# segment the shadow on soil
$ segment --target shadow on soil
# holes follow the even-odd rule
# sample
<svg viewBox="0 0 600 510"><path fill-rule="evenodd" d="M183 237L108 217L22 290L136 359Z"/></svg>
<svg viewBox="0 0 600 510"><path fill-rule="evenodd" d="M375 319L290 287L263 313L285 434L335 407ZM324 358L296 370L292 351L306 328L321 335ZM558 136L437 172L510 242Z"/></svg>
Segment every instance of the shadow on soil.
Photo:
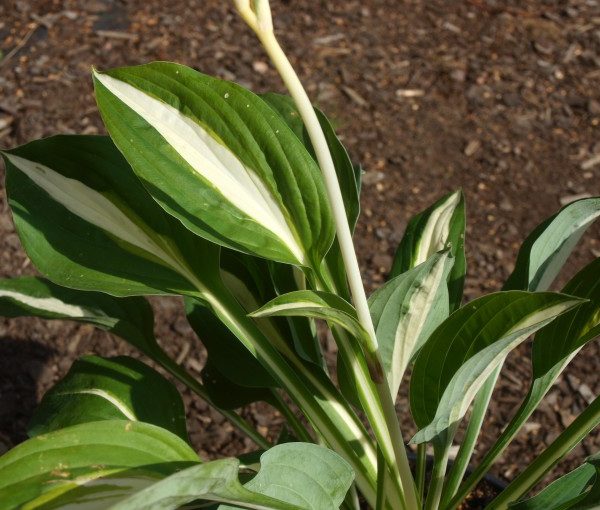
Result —
<svg viewBox="0 0 600 510"><path fill-rule="evenodd" d="M53 372L52 367L48 365L49 358L54 354L53 350L37 342L0 336L0 454L27 438L26 433L27 425L36 406L38 382L41 378L52 377Z"/></svg>

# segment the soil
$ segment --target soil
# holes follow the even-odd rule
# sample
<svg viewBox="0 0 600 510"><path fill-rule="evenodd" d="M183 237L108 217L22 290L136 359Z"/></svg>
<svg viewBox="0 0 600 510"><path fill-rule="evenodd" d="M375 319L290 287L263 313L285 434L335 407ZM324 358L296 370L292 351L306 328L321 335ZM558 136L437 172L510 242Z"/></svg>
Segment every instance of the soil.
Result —
<svg viewBox="0 0 600 510"><path fill-rule="evenodd" d="M355 239L369 291L383 282L408 219L446 192L462 187L466 196L469 218L467 300L498 289L511 271L520 242L537 224L574 198L600 194L600 3L596 0L471 0L460 2L409 0L331 1L273 0L277 32L315 102L332 118L353 158L365 167L361 219ZM95 107L90 77L91 65L103 68L172 59L260 91L284 89L252 35L233 12L229 2L213 0L0 0L0 48L5 57L0 63L0 146L9 147L56 133L104 133ZM137 354L115 338L86 326L30 319L0 320L0 453L25 439L25 425L42 394L67 371L75 357L93 352L103 355ZM598 344L591 344L574 361L493 471L499 478L511 478L568 424L600 390ZM253 449L219 415L184 390L192 441L205 458L237 454ZM477 454L481 454L499 433L528 387L529 353L526 345L509 358L496 392ZM201 369L205 353L182 316L179 299L152 299L157 313L156 332L163 345L195 374ZM34 273L14 231L4 194L0 189L0 278ZM600 226L591 227L558 283L558 287L583 264L600 255ZM283 419L266 406L256 405L242 411L265 433L276 434ZM571 468L600 446L600 434L594 433L569 455L557 472ZM407 435L412 429L404 393L398 403Z"/></svg>

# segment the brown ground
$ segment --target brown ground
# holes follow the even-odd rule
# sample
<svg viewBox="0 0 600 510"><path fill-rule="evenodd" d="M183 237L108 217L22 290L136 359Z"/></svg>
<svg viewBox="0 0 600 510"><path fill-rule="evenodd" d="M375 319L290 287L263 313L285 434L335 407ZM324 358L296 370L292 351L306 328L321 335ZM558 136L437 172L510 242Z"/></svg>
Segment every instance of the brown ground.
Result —
<svg viewBox="0 0 600 510"><path fill-rule="evenodd" d="M354 159L364 164L363 216L355 239L369 288L381 284L408 218L444 193L462 186L466 195L469 214L467 298L498 289L510 271L520 242L534 226L574 197L600 194L600 4L597 0L463 1L384 0L356 1L274 0L276 26L313 99L333 118ZM0 145L8 147L50 134L70 132L95 133L103 131L94 104L89 72L92 65L102 68L160 60L178 61L251 87L254 91L281 90L281 84L252 36L233 13L226 0L0 0L0 48L6 57L0 64ZM85 326L27 320L0 320L0 452L25 438L24 428L37 400L68 368L75 357L92 351L103 355L130 352L123 344ZM579 356L495 470L500 477L510 477L559 433L600 389L597 344ZM234 454L251 447L218 416L186 393L193 443L207 456ZM500 383L485 432L485 445L495 438L528 385L527 349L511 357ZM190 350L185 363L193 372L201 368L202 350L182 317L177 299L167 299L158 308L157 334L175 356ZM3 193L0 197L0 277L16 276L34 271L20 248ZM591 228L567 272L600 255L599 227ZM564 467L572 466L599 446L597 434L575 450ZM264 429L282 421L259 406L246 411Z"/></svg>

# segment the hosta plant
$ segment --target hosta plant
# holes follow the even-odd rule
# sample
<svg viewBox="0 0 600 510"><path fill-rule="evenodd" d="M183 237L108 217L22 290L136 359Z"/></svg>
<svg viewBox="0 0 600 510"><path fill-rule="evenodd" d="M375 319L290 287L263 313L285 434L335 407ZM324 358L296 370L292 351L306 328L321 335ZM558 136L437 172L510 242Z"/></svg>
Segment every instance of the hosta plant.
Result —
<svg viewBox="0 0 600 510"><path fill-rule="evenodd" d="M55 136L2 152L6 166L6 189L17 232L30 259L43 276L0 281L0 315L11 317L26 315L90 323L123 339L214 407L257 444L255 454L204 462L189 444L182 400L171 382L153 368L133 358L87 356L75 362L66 376L45 395L29 426L30 439L0 457L0 508L55 508L168 509L224 505L229 507L326 510L367 506L379 510L458 509L505 450L571 360L600 330L600 258L580 270L560 292L548 291L583 232L600 214L600 198L582 199L563 208L528 235L503 290L463 304L465 205L460 191L445 196L409 221L387 282L367 299L351 239L359 213L360 169L352 163L326 117L314 109L274 35L268 0L237 0L236 9L257 34L291 94L260 94L166 61L93 73L96 99L109 136ZM598 397L488 504L489 509L542 509L593 508L600 504L600 461L597 455L536 494L530 492L600 421ZM532 337L532 380L523 402L478 465L470 462L494 387L508 353ZM171 359L156 341L148 295L181 295L189 322L206 347L208 358L200 381ZM288 426L278 440L268 440L238 413L240 407L262 400L283 414ZM413 419L417 433L408 438L400 428L395 402L401 384L410 384L410 408L398 410ZM315 322L328 326L339 350L335 368L326 363ZM449 459L459 425L465 426L455 459ZM417 452L410 464L408 450Z"/></svg>

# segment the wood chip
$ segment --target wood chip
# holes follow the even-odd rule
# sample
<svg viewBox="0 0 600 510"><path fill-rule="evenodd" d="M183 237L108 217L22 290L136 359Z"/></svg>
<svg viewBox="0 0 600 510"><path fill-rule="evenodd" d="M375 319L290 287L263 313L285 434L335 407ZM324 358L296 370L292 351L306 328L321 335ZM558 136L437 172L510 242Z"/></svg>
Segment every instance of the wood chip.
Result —
<svg viewBox="0 0 600 510"><path fill-rule="evenodd" d="M478 151L481 146L481 142L478 140L472 140L467 143L467 144L464 150L464 154L468 157L472 156L473 155Z"/></svg>
<svg viewBox="0 0 600 510"><path fill-rule="evenodd" d="M580 166L582 170L588 170L592 168L598 164L600 164L600 154L597 154L592 157L583 162L582 162Z"/></svg>
<svg viewBox="0 0 600 510"><path fill-rule="evenodd" d="M584 384L579 385L577 389L580 394L588 404L591 404L594 399L595 399L595 395L587 384L583 383Z"/></svg>
<svg viewBox="0 0 600 510"><path fill-rule="evenodd" d="M101 37L117 39L126 40L137 40L138 36L134 34L127 33L127 32L108 30L96 30L96 34Z"/></svg>
<svg viewBox="0 0 600 510"><path fill-rule="evenodd" d="M578 193L580 194L567 195L560 198L560 202L561 206L564 206L571 203L584 198L589 198L592 196L588 193Z"/></svg>
<svg viewBox="0 0 600 510"><path fill-rule="evenodd" d="M404 98L410 98L421 97L425 95L425 94L424 90L420 89L398 89L395 93L397 97Z"/></svg>
<svg viewBox="0 0 600 510"><path fill-rule="evenodd" d="M351 88L347 86L342 86L341 88L351 100L357 104L362 107L366 106L368 103L358 92Z"/></svg>

